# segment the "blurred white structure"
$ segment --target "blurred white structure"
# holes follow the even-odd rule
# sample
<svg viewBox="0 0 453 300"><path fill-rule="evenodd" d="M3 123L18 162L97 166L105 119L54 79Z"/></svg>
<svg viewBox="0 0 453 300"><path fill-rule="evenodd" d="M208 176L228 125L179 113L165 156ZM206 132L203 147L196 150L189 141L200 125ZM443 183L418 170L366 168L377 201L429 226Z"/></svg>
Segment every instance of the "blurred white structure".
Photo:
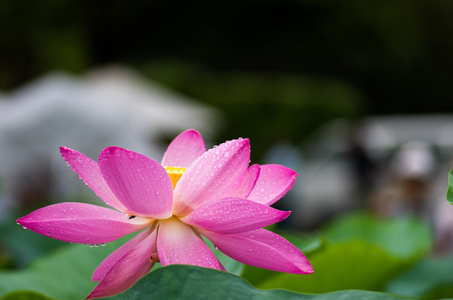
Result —
<svg viewBox="0 0 453 300"><path fill-rule="evenodd" d="M392 171L397 177L404 178L412 177L427 178L433 171L435 163L434 154L429 144L426 142L416 140L404 143L395 154L391 160L390 165L392 167Z"/></svg>
<svg viewBox="0 0 453 300"><path fill-rule="evenodd" d="M427 115L425 116L398 116L370 117L357 122L346 120L338 120L331 122L320 128L301 144L302 152L296 161L301 169L295 169L299 174L293 193L289 200L295 202L288 205L293 212L290 218L294 226L311 227L336 214L347 210L366 206L374 191L389 191L385 197L405 198L409 198L418 192L427 194L419 194L420 200L426 201L425 213L432 219L436 218L433 214L438 199L445 198L446 186L445 181L448 177L448 170L452 167L453 141L453 115ZM280 158L296 151L289 149L287 154L271 155L268 159L268 163L282 163ZM412 208L405 207L401 210L408 213L413 212ZM451 216L453 219L453 206L451 206Z"/></svg>
<svg viewBox="0 0 453 300"><path fill-rule="evenodd" d="M59 153L59 146L70 147L83 153L95 160L102 149L111 145L121 146L144 154L159 161L168 141L185 129L192 128L199 130L209 140L221 119L219 112L198 103L193 100L183 97L141 78L135 72L123 67L112 67L94 71L81 78L62 73L54 73L43 77L5 96L0 102L0 214L27 192L33 193L34 188L42 189L47 186L53 196L67 197L74 194L82 185L75 174L66 165Z"/></svg>

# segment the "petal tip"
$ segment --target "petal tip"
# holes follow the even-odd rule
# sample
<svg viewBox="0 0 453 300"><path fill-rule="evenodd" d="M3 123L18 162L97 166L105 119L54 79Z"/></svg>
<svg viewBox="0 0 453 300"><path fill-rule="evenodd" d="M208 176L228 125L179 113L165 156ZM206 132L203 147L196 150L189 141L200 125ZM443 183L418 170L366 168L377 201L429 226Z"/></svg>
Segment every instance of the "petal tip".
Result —
<svg viewBox="0 0 453 300"><path fill-rule="evenodd" d="M295 171L287 167L280 165L269 165L272 166L275 168L279 168L284 174L286 172L288 174L287 176L292 179L296 179L295 178L300 175Z"/></svg>
<svg viewBox="0 0 453 300"><path fill-rule="evenodd" d="M122 152L124 152L128 153L129 156L133 156L133 152L129 150L116 146L108 146L101 151L98 157L98 161L99 163L103 161L104 162L109 160L114 156L120 156Z"/></svg>
<svg viewBox="0 0 453 300"><path fill-rule="evenodd" d="M31 213L27 215L17 219L16 222L17 224L22 226L25 227L29 225L31 221L32 222L36 220L33 220L33 213L35 212L31 212Z"/></svg>
<svg viewBox="0 0 453 300"><path fill-rule="evenodd" d="M299 274L310 274L314 273L314 269L308 260L307 261L306 265L302 266L298 266L299 270L300 270Z"/></svg>
<svg viewBox="0 0 453 300"><path fill-rule="evenodd" d="M198 131L194 129L189 129L181 133L185 133L195 135L200 137L202 136L199 131Z"/></svg>
<svg viewBox="0 0 453 300"><path fill-rule="evenodd" d="M250 145L250 142L249 138L239 138L238 141L240 141L242 144L246 145Z"/></svg>
<svg viewBox="0 0 453 300"><path fill-rule="evenodd" d="M291 213L291 211L278 211L279 215L279 218L272 224L280 222L288 218L288 217Z"/></svg>
<svg viewBox="0 0 453 300"><path fill-rule="evenodd" d="M244 148L248 148L247 152L248 151L250 151L250 142L248 138L237 138L239 139L234 139L223 143L216 147L224 147L225 151L233 150L234 151L240 151L244 149ZM208 150L210 151L214 150L215 147Z"/></svg>
<svg viewBox="0 0 453 300"><path fill-rule="evenodd" d="M283 211L282 218L282 220L286 219L291 213L291 211Z"/></svg>
<svg viewBox="0 0 453 300"><path fill-rule="evenodd" d="M100 156L105 156L107 154L111 154L118 151L120 148L116 146L109 146L105 148L101 151L101 152L99 156L102 157Z"/></svg>
<svg viewBox="0 0 453 300"><path fill-rule="evenodd" d="M59 148L61 156L66 160L67 160L67 158L74 150L68 147L62 146L59 147Z"/></svg>
<svg viewBox="0 0 453 300"><path fill-rule="evenodd" d="M69 148L64 146L60 146L59 149L61 154L62 154L69 151L71 149Z"/></svg>

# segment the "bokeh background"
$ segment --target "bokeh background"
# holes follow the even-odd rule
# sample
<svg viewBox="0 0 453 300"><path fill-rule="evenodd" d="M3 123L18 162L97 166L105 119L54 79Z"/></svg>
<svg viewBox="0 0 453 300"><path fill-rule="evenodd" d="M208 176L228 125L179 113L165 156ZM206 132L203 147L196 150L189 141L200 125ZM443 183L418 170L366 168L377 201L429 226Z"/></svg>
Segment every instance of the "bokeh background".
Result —
<svg viewBox="0 0 453 300"><path fill-rule="evenodd" d="M434 234L433 253L448 254L453 250L453 208L444 200L453 159L453 105L453 2L448 0L336 1L317 0L167 1L28 1L0 0L0 219L3 235L2 249L4 265L13 268L23 266L45 251L14 255L9 241L14 232L8 225L20 216L46 204L61 201L97 201L59 157L58 146L70 146L95 159L102 148L113 144L144 153L159 161L168 142L187 127L199 130L211 146L236 137L250 137L253 163L280 163L295 169L300 174L295 187L277 206L294 212L281 226L287 230L314 231L327 221L346 212L361 210L383 217L414 215L427 223Z"/></svg>

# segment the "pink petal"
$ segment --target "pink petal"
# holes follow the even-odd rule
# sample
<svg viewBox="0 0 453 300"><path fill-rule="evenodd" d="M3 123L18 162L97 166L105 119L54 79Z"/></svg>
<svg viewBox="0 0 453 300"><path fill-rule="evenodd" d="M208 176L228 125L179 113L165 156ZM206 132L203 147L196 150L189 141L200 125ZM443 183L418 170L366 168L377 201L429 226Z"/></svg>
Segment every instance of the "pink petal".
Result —
<svg viewBox="0 0 453 300"><path fill-rule="evenodd" d="M205 230L199 230L199 232L213 242L216 247L225 254L240 262L257 267L283 272L298 274L308 274L313 272L313 268L308 260L301 251L282 237L272 232L262 229L236 234L221 234L212 232Z"/></svg>
<svg viewBox="0 0 453 300"><path fill-rule="evenodd" d="M142 247L141 242L145 239L150 235L150 230L149 228L139 233L133 238L129 241L117 249L101 262L93 274L92 279L94 281L98 281L102 280L112 267L121 259L131 251L138 247ZM155 239L154 244L155 246Z"/></svg>
<svg viewBox="0 0 453 300"><path fill-rule="evenodd" d="M213 148L206 152L193 163L181 177L174 191L174 197L173 214L177 216L185 216L201 205L211 200L223 198L229 196L234 195L241 186L244 177L248 171L248 166L250 159L250 146L248 138L230 141Z"/></svg>
<svg viewBox="0 0 453 300"><path fill-rule="evenodd" d="M62 156L71 167L79 176L104 202L113 207L125 213L127 210L119 200L115 196L110 189L104 179L100 171L97 163L81 153L66 147L60 147L60 151Z"/></svg>
<svg viewBox="0 0 453 300"><path fill-rule="evenodd" d="M241 198L247 198L255 185L260 173L260 165L256 164L253 165L248 168L248 172L244 177L243 181L240 187L237 191L235 195L231 195L233 196Z"/></svg>
<svg viewBox="0 0 453 300"><path fill-rule="evenodd" d="M201 135L198 131L191 129L183 132L179 135L171 142L166 151L162 160L162 166L181 167L189 167L192 163L194 161L206 151L205 143Z"/></svg>
<svg viewBox="0 0 453 300"><path fill-rule="evenodd" d="M143 155L132 151L117 147L108 147L102 151L99 157L99 163L100 169L107 183L112 191L123 205L128 209L128 213L135 215L158 219L165 219L171 216L172 198L173 188L170 178L164 168L157 162Z"/></svg>
<svg viewBox="0 0 453 300"><path fill-rule="evenodd" d="M111 296L123 292L132 286L141 278L148 273L154 264L149 258L156 252L156 229L151 234L149 228L139 234L126 244L111 254L116 258L116 262L112 259L113 266L108 270L103 269L99 271L98 276L103 275L100 273L107 273L103 277L101 281L86 299ZM127 247L128 251L124 251ZM110 256L106 259L109 260Z"/></svg>
<svg viewBox="0 0 453 300"><path fill-rule="evenodd" d="M180 219L187 224L199 227L208 230L223 234L244 232L264 227L273 224L282 220L289 216L290 212L281 211L263 204L257 203L249 200L237 198L224 198L206 203L198 208L186 217Z"/></svg>
<svg viewBox="0 0 453 300"><path fill-rule="evenodd" d="M200 236L195 233L190 226L187 226L176 218L172 218L161 222L158 229L157 248L160 261L163 266L174 264L186 264L217 269L221 269L218 260Z"/></svg>
<svg viewBox="0 0 453 300"><path fill-rule="evenodd" d="M256 183L253 189L247 199L263 204L270 205L274 203L286 194L293 186L295 182L296 178L298 174L292 170L286 167L279 165L261 165L261 169L260 174Z"/></svg>
<svg viewBox="0 0 453 300"><path fill-rule="evenodd" d="M89 204L65 202L44 207L33 212L28 215L17 220L19 224L37 233L56 239L69 242L89 244L101 244L110 242L130 233L140 230L150 225L151 220L143 218L134 218L129 220L125 214L110 209Z"/></svg>

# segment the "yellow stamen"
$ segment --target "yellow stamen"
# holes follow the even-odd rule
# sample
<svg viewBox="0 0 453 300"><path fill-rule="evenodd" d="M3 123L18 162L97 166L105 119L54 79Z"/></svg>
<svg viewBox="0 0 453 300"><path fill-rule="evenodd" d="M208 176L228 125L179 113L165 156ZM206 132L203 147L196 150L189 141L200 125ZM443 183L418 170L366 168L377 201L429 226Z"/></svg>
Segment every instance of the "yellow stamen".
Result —
<svg viewBox="0 0 453 300"><path fill-rule="evenodd" d="M186 170L186 168L176 167L164 167L168 174L172 182L173 188L174 189L177 183L181 177L182 175Z"/></svg>

